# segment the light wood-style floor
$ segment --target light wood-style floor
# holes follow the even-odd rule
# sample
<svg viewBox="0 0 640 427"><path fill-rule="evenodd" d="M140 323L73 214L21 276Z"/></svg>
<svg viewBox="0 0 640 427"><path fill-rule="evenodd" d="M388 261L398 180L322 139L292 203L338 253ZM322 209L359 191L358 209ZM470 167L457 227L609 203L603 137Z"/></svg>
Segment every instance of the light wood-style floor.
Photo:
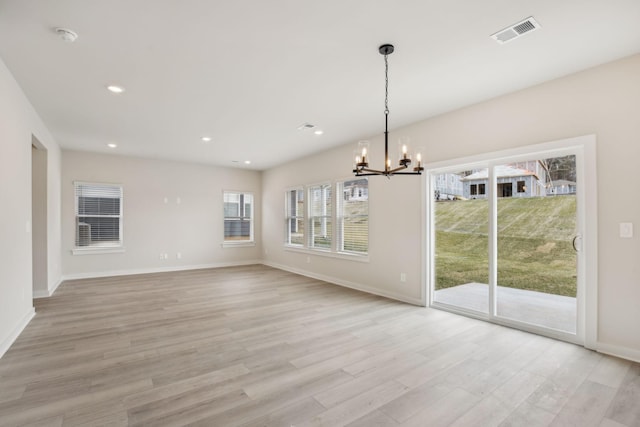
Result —
<svg viewBox="0 0 640 427"><path fill-rule="evenodd" d="M592 352L577 346L432 309L417 307L362 293L263 266L214 269L64 282L53 297L36 301L37 315L0 362L0 426L188 425L209 426L475 426L640 426L640 365Z"/></svg>

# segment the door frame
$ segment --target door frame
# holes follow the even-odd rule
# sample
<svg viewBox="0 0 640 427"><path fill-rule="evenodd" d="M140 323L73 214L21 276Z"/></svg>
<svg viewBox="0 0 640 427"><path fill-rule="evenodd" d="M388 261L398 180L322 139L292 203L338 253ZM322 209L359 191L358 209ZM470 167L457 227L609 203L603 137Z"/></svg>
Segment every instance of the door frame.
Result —
<svg viewBox="0 0 640 427"><path fill-rule="evenodd" d="M423 262L423 287L426 306L433 307L546 336L582 345L590 349L595 349L597 341L598 274L597 243L597 187L596 164L596 135L587 135L531 145L438 162L425 164L426 186L423 195L423 252L426 256ZM576 210L577 232L580 237L577 243L579 250L577 266L577 316L576 335L495 316L496 297L493 286L489 286L489 315L434 302L435 270L433 261L435 253L434 175L445 172L482 166L489 167L489 235L494 236L497 225L495 200L492 195L496 183L492 173L492 166L502 163L516 161L520 159L558 157L573 153L576 157L576 172L578 181ZM489 238L489 283L496 283L495 263L497 259L497 249L494 238Z"/></svg>

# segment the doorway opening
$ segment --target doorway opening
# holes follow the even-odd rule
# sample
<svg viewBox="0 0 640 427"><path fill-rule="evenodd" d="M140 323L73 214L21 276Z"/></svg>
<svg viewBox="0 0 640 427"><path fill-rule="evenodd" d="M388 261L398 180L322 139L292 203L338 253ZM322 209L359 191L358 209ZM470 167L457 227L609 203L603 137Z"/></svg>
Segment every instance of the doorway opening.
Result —
<svg viewBox="0 0 640 427"><path fill-rule="evenodd" d="M595 138L574 139L533 146L507 152L494 153L478 158L466 159L430 166L428 170L427 235L427 291L429 305L435 307L588 346L595 346L595 320L596 276L586 276L587 265L597 265L595 248L584 242L595 243L595 213L585 208L595 203L595 189L590 187L589 196L585 190L595 179ZM585 175L587 169L593 176Z"/></svg>
<svg viewBox="0 0 640 427"><path fill-rule="evenodd" d="M32 248L32 281L33 295L35 298L49 296L48 283L47 219L47 149L34 137L32 137Z"/></svg>

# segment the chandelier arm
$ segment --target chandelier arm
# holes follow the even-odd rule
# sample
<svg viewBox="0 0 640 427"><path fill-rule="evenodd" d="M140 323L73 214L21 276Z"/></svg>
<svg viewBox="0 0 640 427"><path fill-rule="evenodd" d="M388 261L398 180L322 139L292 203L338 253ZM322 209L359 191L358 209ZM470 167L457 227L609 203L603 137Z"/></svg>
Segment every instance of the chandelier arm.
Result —
<svg viewBox="0 0 640 427"><path fill-rule="evenodd" d="M380 175L384 175L388 172L386 171L373 169L367 168L361 168L360 171L363 171L368 172L374 174Z"/></svg>
<svg viewBox="0 0 640 427"><path fill-rule="evenodd" d="M422 175L422 173L417 171L413 172L396 172L392 174L381 171L377 171L375 172L361 173L355 172L355 176L388 176L394 175L392 176L399 175Z"/></svg>
<svg viewBox="0 0 640 427"><path fill-rule="evenodd" d="M399 171L401 171L407 168L407 166L402 165L398 167L390 170L388 172L393 174Z"/></svg>

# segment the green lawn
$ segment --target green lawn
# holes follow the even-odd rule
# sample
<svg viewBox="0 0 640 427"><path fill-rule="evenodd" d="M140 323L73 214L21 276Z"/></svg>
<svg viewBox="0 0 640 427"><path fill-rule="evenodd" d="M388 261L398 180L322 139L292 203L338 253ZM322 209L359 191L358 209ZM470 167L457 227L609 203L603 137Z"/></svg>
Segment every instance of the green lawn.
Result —
<svg viewBox="0 0 640 427"><path fill-rule="evenodd" d="M571 242L575 234L575 196L559 196L554 197L520 198L502 198L498 200L498 285L508 287L531 290L576 297L576 258ZM488 222L488 204L486 199L436 203L436 290L471 282L488 283L488 242L487 238Z"/></svg>

